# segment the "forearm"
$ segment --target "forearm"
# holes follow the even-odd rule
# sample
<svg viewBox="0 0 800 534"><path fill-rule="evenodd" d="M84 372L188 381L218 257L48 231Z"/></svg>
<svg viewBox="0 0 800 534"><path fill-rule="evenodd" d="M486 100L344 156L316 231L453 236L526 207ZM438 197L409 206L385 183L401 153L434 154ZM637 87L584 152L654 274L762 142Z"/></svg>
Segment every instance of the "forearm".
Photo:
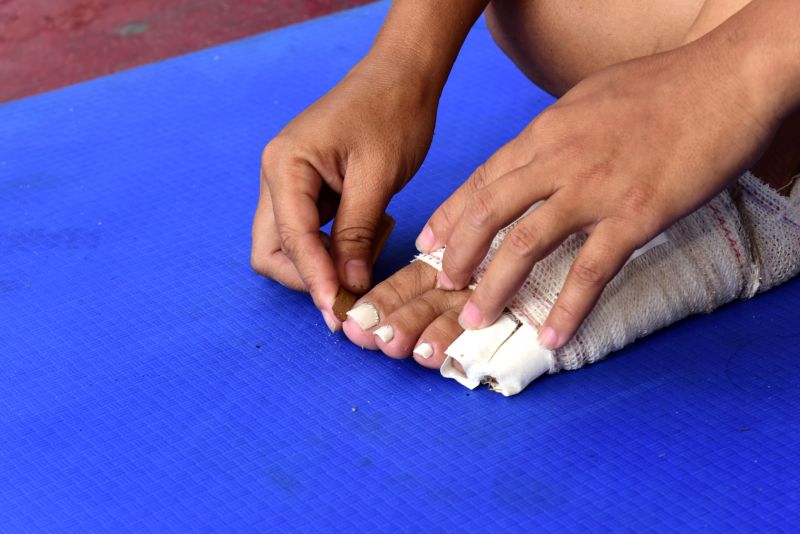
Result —
<svg viewBox="0 0 800 534"><path fill-rule="evenodd" d="M709 47L713 56L721 59L733 68L732 72L744 83L743 87L753 96L757 110L768 120L778 121L800 106L800 6L798 0L754 0L705 37L706 43L698 43Z"/></svg>
<svg viewBox="0 0 800 534"><path fill-rule="evenodd" d="M440 93L444 85L458 53L468 33L488 3L488 0L395 0L368 56L378 62L402 70L410 80L423 82Z"/></svg>

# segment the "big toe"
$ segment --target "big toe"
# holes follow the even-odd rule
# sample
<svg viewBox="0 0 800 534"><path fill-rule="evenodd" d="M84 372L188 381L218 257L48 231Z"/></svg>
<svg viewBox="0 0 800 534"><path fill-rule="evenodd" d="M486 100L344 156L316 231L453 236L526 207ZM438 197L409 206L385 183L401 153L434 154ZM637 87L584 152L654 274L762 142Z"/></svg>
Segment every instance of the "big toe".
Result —
<svg viewBox="0 0 800 534"><path fill-rule="evenodd" d="M427 264L417 261L403 268L376 286L358 300L353 308L347 313L348 317L343 324L343 332L354 343L362 347L374 350L378 348L375 333L390 315L418 296L434 288L437 271Z"/></svg>

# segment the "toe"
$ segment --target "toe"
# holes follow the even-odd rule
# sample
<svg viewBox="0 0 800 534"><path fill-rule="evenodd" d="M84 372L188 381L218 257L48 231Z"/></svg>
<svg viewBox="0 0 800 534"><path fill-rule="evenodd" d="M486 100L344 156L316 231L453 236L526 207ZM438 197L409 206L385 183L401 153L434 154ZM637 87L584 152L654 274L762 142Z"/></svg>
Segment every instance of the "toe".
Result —
<svg viewBox="0 0 800 534"><path fill-rule="evenodd" d="M384 319L408 302L434 287L437 270L422 262L416 261L407 266L376 286L357 301L354 307L348 314L348 318L343 324L343 331L352 342L362 347L374 350L378 347L374 333L380 325L384 324Z"/></svg>
<svg viewBox="0 0 800 534"><path fill-rule="evenodd" d="M429 324L427 328L421 333L413 350L413 358L423 366L436 369L440 368L445 358L444 352L451 343L464 331L458 322L458 316L463 306L459 305L446 311Z"/></svg>
<svg viewBox="0 0 800 534"><path fill-rule="evenodd" d="M389 315L374 332L376 344L384 353L392 357L400 358L409 356L418 344L421 334L443 314L451 310L460 310L463 305L469 297L471 291L449 291L438 289L432 289L407 302Z"/></svg>

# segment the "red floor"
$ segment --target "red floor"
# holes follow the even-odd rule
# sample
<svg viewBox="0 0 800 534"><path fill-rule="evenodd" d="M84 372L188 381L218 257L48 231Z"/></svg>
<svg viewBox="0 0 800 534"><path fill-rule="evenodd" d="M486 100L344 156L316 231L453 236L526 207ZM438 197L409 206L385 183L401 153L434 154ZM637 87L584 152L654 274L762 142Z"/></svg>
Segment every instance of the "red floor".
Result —
<svg viewBox="0 0 800 534"><path fill-rule="evenodd" d="M366 3L372 0L0 0L0 102L35 94L168 57L239 38Z"/></svg>

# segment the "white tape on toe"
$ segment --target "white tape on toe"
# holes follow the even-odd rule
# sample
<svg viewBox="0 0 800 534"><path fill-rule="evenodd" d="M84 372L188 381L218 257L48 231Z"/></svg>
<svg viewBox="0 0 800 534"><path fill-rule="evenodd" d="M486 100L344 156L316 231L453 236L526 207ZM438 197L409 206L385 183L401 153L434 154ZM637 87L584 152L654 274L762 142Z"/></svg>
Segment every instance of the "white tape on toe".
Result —
<svg viewBox="0 0 800 534"><path fill-rule="evenodd" d="M454 379L472 390L482 383L488 384L491 389L507 396L516 395L534 380L543 374L556 371L556 364L552 351L542 348L538 342L538 333L535 328L525 324L520 324L509 314L504 314L498 321L485 329L464 331L445 351L447 357L440 370L442 376Z"/></svg>
<svg viewBox="0 0 800 534"><path fill-rule="evenodd" d="M474 389L482 380L504 395L513 395L542 373L577 369L600 359L639 338L692 314L707 313L732 300L745 299L783 283L800 272L800 185L793 187L791 200L783 197L748 172L741 176L733 189L721 193L636 251L622 269L607 286L590 314L569 342L552 353L540 349L535 329L546 320L574 261L587 238L584 234L572 235L551 253L536 264L508 307L508 313L530 328L501 333L503 339L481 340L481 331L467 332L449 347L442 374ZM475 282L479 283L506 236L513 228L513 224L498 232L485 259L474 272ZM419 260L441 271L444 249L417 256Z"/></svg>
<svg viewBox="0 0 800 534"><path fill-rule="evenodd" d="M377 309L371 303L363 303L346 312L346 315L354 320L358 324L361 329L365 331L370 329L377 325L380 321L380 317Z"/></svg>
<svg viewBox="0 0 800 534"><path fill-rule="evenodd" d="M518 328L519 324L510 314L504 314L492 325L484 329L464 331L445 351L446 358L440 369L441 376L454 379L466 387L474 390L480 383L485 374L488 362L499 348L511 335Z"/></svg>
<svg viewBox="0 0 800 534"><path fill-rule="evenodd" d="M486 376L482 380L489 384L489 388L506 396L514 395L520 392L530 384L535 379L547 373L554 372L557 368L553 352L540 346L538 340L538 333L536 329L523 323L500 347L489 362Z"/></svg>

